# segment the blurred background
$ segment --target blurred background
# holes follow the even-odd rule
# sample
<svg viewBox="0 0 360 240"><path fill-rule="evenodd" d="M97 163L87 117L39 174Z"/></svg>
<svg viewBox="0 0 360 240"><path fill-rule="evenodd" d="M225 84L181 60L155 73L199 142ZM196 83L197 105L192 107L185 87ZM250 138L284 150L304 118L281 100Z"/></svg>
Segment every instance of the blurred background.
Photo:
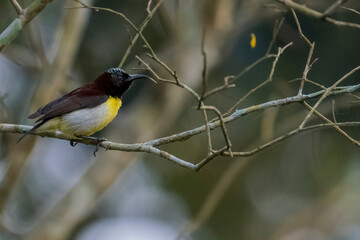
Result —
<svg viewBox="0 0 360 240"><path fill-rule="evenodd" d="M147 154L99 150L95 159L92 154L95 147L79 144L72 148L67 141L31 136L16 144L19 134L0 134L0 239L58 240L63 239L85 240L190 239L284 239L288 240L309 239L360 239L360 150L332 128L302 133L248 158L232 158L218 157L198 172L179 167L161 158ZM281 56L272 82L248 98L238 108L298 94L299 81L291 81L302 76L308 53L308 46L299 36L293 15L274 0L165 0L147 26L144 33L159 58L175 70L182 82L201 92L203 62L201 52L201 39L205 28L205 49L207 56L209 89L222 85L226 76L235 75L264 55L271 41L275 24L285 18L271 52L276 53L278 47L294 42ZM0 122L33 125L27 116L46 103L79 86L92 80L106 69L118 66L135 32L124 20L115 14L74 7L82 5L70 0L55 0L42 11L0 55ZM194 128L203 124L203 117L191 95L182 89L172 85L138 81L123 98L123 105L114 121L95 136L104 137L114 142L133 143L154 139ZM297 13L304 34L312 41L316 42L313 58L319 58L308 75L309 79L325 86L329 86L360 63L360 29L340 27ZM234 151L246 151L297 127L308 112L301 104L292 104L247 115L229 124L228 129ZM224 112L249 91L267 79L274 59L267 59L236 81L236 87L217 94L207 99L206 104L215 106ZM358 121L360 117L359 101L350 94L328 98L318 109L332 120L333 103L337 121ZM185 141L160 147L185 160L196 163L207 155L207 134L202 134ZM138 25L147 17L147 0L100 1L84 0L84 4L111 8L121 12ZM147 56L142 42L138 40L123 67L129 73L140 72L136 54L148 62L161 77L170 78L168 74ZM0 32L4 30L17 15L9 0L0 0ZM331 16L340 20L360 23L360 14L339 7ZM298 2L322 12L335 1L322 0L314 1L298 0ZM221 129L212 132L214 148L221 148L224 144ZM360 128L344 128L354 139L360 140ZM346 80L345 85L359 84L360 74L356 73ZM344 6L360 11L360 1L349 0ZM305 93L321 90L318 86L306 84ZM256 34L257 42L255 49L250 46L250 33ZM18 0L23 7L30 5L31 0ZM322 122L314 117L310 124Z"/></svg>

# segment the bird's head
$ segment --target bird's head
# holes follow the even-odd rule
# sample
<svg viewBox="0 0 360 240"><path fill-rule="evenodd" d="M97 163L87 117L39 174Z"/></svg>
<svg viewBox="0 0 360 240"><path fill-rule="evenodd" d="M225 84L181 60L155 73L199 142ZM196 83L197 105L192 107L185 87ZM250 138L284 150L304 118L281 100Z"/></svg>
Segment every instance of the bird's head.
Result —
<svg viewBox="0 0 360 240"><path fill-rule="evenodd" d="M127 73L123 70L119 68L110 68L94 80L94 84L103 89L107 95L121 98L124 93L129 89L133 81L139 79L152 79L148 76L143 74L129 74Z"/></svg>

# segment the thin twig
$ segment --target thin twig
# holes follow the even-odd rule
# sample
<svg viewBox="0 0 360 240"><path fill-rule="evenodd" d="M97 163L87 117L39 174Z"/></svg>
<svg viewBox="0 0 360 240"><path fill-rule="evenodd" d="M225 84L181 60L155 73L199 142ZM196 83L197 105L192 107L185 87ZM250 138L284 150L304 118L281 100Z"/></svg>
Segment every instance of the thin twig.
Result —
<svg viewBox="0 0 360 240"><path fill-rule="evenodd" d="M204 109L202 110L205 123L206 129L207 138L208 144L208 151L210 154L213 150L211 138L211 134L209 124L209 122L206 110ZM203 103L201 102L202 105L200 106L203 106Z"/></svg>
<svg viewBox="0 0 360 240"><path fill-rule="evenodd" d="M298 19L296 14L293 8L291 8L291 11L294 17L298 30L298 31L300 35L306 42L311 48L312 44L308 38L304 35L302 31L301 26Z"/></svg>
<svg viewBox="0 0 360 240"><path fill-rule="evenodd" d="M309 39L303 34L300 23L299 22L296 14L293 8L291 8L291 11L293 15L300 35L309 46L309 52L302 78L298 92L298 95L301 95L303 92L303 90L305 82L307 79L308 72L310 71L311 67L312 64L315 63L316 60L315 59L313 63L311 63L310 64L313 53L315 45L315 41L311 43Z"/></svg>
<svg viewBox="0 0 360 240"><path fill-rule="evenodd" d="M276 66L281 54L289 47L293 44L292 42L288 43L288 44L281 48L281 47L278 48L278 52L273 62L272 67L270 71L269 77L263 82L252 89L239 100L226 112L226 114L230 114L235 108L252 94L264 86L268 83L272 81Z"/></svg>
<svg viewBox="0 0 360 240"><path fill-rule="evenodd" d="M360 147L360 142L356 140L349 136L346 132L342 130L339 126L335 125L334 128L342 135L347 139L353 144L359 147ZM321 119L328 123L334 123L315 109L314 114L317 116ZM311 110L312 108L309 104L304 101L303 104L308 110ZM335 118L335 122L336 124L336 120ZM333 114L334 116L334 113Z"/></svg>
<svg viewBox="0 0 360 240"><path fill-rule="evenodd" d="M149 0L148 5L147 12L148 10L148 15L142 23L138 31L130 43L130 44L121 60L120 65L119 63L119 68L122 68L125 62L131 51L137 40L142 33L143 31L146 27L148 23L154 14L160 6L162 4L163 0L161 0L156 4L152 10L150 10L151 0Z"/></svg>
<svg viewBox="0 0 360 240"><path fill-rule="evenodd" d="M270 52L277 36L284 21L283 17L278 23L278 21L276 22L274 27L272 39L264 56L254 62L247 67L237 75L235 76L228 76L224 78L224 85L215 88L205 93L204 98L205 99L210 96L216 93L226 89L235 87L235 84L231 84L234 82L238 79L257 65L265 60L269 58L275 57L278 55L274 54L270 54Z"/></svg>
<svg viewBox="0 0 360 240"><path fill-rule="evenodd" d="M324 17L323 13L319 12L304 5L295 2L291 0L276 0L279 2L283 4L287 7L291 9L292 8L309 16L320 20L323 20L338 26L348 27L355 28L360 28L360 24L350 22L340 21L326 16Z"/></svg>
<svg viewBox="0 0 360 240"><path fill-rule="evenodd" d="M203 59L202 79L202 83L203 87L202 89L201 96L198 102L198 108L202 110L206 128L207 139L208 145L208 157L213 153L213 149L212 145L211 134L210 130L208 117L207 114L206 109L203 108L204 106L203 100L205 99L205 96L207 88L207 56L205 50L205 43L206 29L204 26L204 28L201 41L201 52Z"/></svg>
<svg viewBox="0 0 360 240"><path fill-rule="evenodd" d="M337 8L348 1L349 0L338 0L335 2L326 9L323 14L324 17L329 15L335 11L336 9Z"/></svg>
<svg viewBox="0 0 360 240"><path fill-rule="evenodd" d="M146 11L147 9L148 14L152 13L151 12L150 8L151 9L152 0L149 0L147 6Z"/></svg>
<svg viewBox="0 0 360 240"><path fill-rule="evenodd" d="M194 170L197 171L198 171L212 160L216 157L222 155L223 155L224 152L227 151L228 147L226 146L224 146L224 147L216 151L213 151L209 153L206 157L197 164L194 166ZM232 151L229 150L228 152L230 157L232 157Z"/></svg>
<svg viewBox="0 0 360 240"><path fill-rule="evenodd" d="M320 104L329 94L334 88L342 82L348 77L360 69L360 65L359 65L346 74L332 85L332 86L326 89L325 91L313 107L309 112L299 127L300 129L303 128L310 118L316 109Z"/></svg>
<svg viewBox="0 0 360 240"><path fill-rule="evenodd" d="M11 0L11 2L17 13L18 15L19 13L19 15L23 13L23 10L19 3L18 4L17 0Z"/></svg>
<svg viewBox="0 0 360 240"><path fill-rule="evenodd" d="M360 12L354 9L345 7L343 6L339 6L342 8L357 14L360 15Z"/></svg>
<svg viewBox="0 0 360 240"><path fill-rule="evenodd" d="M349 93L349 95L357 99L359 101L348 101L351 103L359 103L360 101L360 97L355 95L356 94Z"/></svg>
<svg viewBox="0 0 360 240"><path fill-rule="evenodd" d="M146 68L146 70L150 71L155 77L158 81L167 83L174 84L176 85L177 83L175 81L163 78L158 75L147 63L138 56L136 54L135 58L139 60Z"/></svg>
<svg viewBox="0 0 360 240"><path fill-rule="evenodd" d="M147 41L145 41L146 47L150 50L151 54L147 54L147 56L154 60L156 62L160 65L173 77L175 81L178 86L183 87L183 85L184 84L180 83L179 78L177 75L176 71L172 70L168 65L159 59L150 45Z"/></svg>
<svg viewBox="0 0 360 240"><path fill-rule="evenodd" d="M216 107L212 106L201 106L201 109L214 111L217 115L219 119L221 128L223 133L226 145L227 146L226 151L227 149L230 153L230 157L231 155L231 147L232 145L225 125L224 119L221 113Z"/></svg>
<svg viewBox="0 0 360 240"><path fill-rule="evenodd" d="M206 32L204 28L201 41L201 52L203 60L202 78L202 84L203 86L201 94L201 100L204 100L204 98L207 88L207 55L205 51L205 40ZM200 107L200 103L199 101L199 105Z"/></svg>
<svg viewBox="0 0 360 240"><path fill-rule="evenodd" d="M351 126L356 127L360 122L346 122L344 123L326 123L314 125L307 127L301 128L297 128L282 135L262 145L257 147L250 151L240 152L232 152L233 156L246 157L252 156L261 151L282 141L286 140L286 139L299 133L304 131L308 131L317 129L322 128L328 128L336 126L340 127L341 126L345 126L349 127ZM226 151L222 154L225 156L230 156L229 152Z"/></svg>
<svg viewBox="0 0 360 240"><path fill-rule="evenodd" d="M221 86L215 88L205 93L203 97L205 99L209 97L214 94L226 89L235 87L237 85L233 84L229 84L229 80L235 77L236 76L228 76L224 77L224 84Z"/></svg>
<svg viewBox="0 0 360 240"><path fill-rule="evenodd" d="M135 36L132 39L129 46L125 52L119 64L119 68L122 68L134 45L139 37L140 36L147 46L151 48L147 41L143 35L142 32L145 28L152 17L156 11L160 6L164 0L160 0L155 6L148 14L148 15L142 23L139 28L126 16L122 13L114 10L110 8L106 8L100 7L90 6L83 3L79 0L73 0L79 3L85 8L91 9L96 11L100 11L100 10L109 12L117 15L121 17L137 32Z"/></svg>
<svg viewBox="0 0 360 240"><path fill-rule="evenodd" d="M335 101L333 98L332 103L332 112L333 122L337 123L335 122L337 122L336 118L335 109Z"/></svg>
<svg viewBox="0 0 360 240"><path fill-rule="evenodd" d="M154 58L149 55L151 58L157 62L162 66L169 69L173 72L174 75L172 75L174 79L174 81L166 79L159 77L153 69L144 61L138 56L135 57L140 61L140 62L146 66L146 69L153 73L156 78L160 81L167 83L174 84L184 89L188 92L195 98L197 102L199 102L201 98L197 93L197 92L190 87L185 84L181 83L178 78L175 71L171 70L170 67L169 67L159 59L156 57Z"/></svg>
<svg viewBox="0 0 360 240"><path fill-rule="evenodd" d="M235 84L232 83L234 82L244 75L246 73L259 64L264 61L270 58L276 57L276 54L269 54L267 55L266 55L257 60L245 68L245 69L235 76L228 76L224 78L224 85L215 88L209 91L205 94L204 98L207 98L212 95L225 89L231 88L235 87Z"/></svg>
<svg viewBox="0 0 360 240"><path fill-rule="evenodd" d="M271 58L275 58L276 56L276 54L268 54L270 55L266 55L257 60L248 66L242 71L234 77L230 79L229 80L229 84L233 83L234 82L257 65L264 61L265 60Z"/></svg>
<svg viewBox="0 0 360 240"><path fill-rule="evenodd" d="M299 95L303 94L303 90L305 83L307 79L307 76L310 70L311 70L311 66L310 62L312 57L315 45L315 42L313 42L310 46L308 57L305 66L305 70L304 68L302 79L299 88L298 93Z"/></svg>
<svg viewBox="0 0 360 240"><path fill-rule="evenodd" d="M285 18L283 17L280 21L276 21L273 31L272 39L265 54L265 56L270 54L272 47L281 28L283 24Z"/></svg>
<svg viewBox="0 0 360 240"><path fill-rule="evenodd" d="M323 85L315 82L309 79L305 79L305 82L307 82L319 87L322 89L326 89L327 88ZM294 79L288 82L298 81L300 80L300 81L304 78L298 78Z"/></svg>

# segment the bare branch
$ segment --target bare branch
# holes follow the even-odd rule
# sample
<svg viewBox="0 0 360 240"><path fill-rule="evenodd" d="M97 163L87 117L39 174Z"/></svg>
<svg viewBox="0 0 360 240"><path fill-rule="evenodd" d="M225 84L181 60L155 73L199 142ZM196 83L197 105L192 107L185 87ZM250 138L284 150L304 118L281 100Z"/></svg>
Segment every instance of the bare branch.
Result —
<svg viewBox="0 0 360 240"><path fill-rule="evenodd" d="M124 55L121 60L120 64L119 65L119 69L120 67L121 69L124 64L132 49L132 48L135 44L138 38L146 27L148 23L154 14L160 6L162 4L163 0L161 0L156 4L154 8L150 10L151 2L153 1L149 0L147 8L148 14L148 15L145 19L140 26L140 27L134 38L132 40Z"/></svg>
<svg viewBox="0 0 360 240"><path fill-rule="evenodd" d="M338 0L335 2L326 9L323 14L324 17L329 15L335 11L336 9L337 8L348 1L349 0Z"/></svg>
<svg viewBox="0 0 360 240"><path fill-rule="evenodd" d="M235 84L231 84L234 82L238 79L257 65L265 60L269 58L275 57L278 55L274 54L270 54L270 52L277 36L284 21L283 17L278 23L277 21L274 27L272 39L264 56L257 60L253 63L247 67L237 75L235 76L228 76L224 78L224 85L215 88L205 93L203 97L205 99L210 96L216 93L226 89L235 87Z"/></svg>
<svg viewBox="0 0 360 240"><path fill-rule="evenodd" d="M329 93L334 89L342 82L348 77L360 69L360 65L359 65L346 74L332 85L331 87L327 88L320 98L313 107L302 122L299 127L300 129L303 128L310 118L316 109L324 99L328 96L329 96Z"/></svg>
<svg viewBox="0 0 360 240"><path fill-rule="evenodd" d="M96 11L106 11L117 15L121 17L137 32L135 36L131 39L130 44L122 58L119 64L119 68L121 68L124 64L132 49L139 37L139 36L142 38L146 45L150 46L143 35L142 36L142 31L143 31L154 14L160 6L164 0L160 0L151 11L149 11L147 16L140 26L140 28L139 28L126 16L122 13L114 10L110 8L106 8L100 7L90 6L85 4L79 0L73 0L79 3L85 8L87 8ZM151 0L147 3L151 5ZM149 5L148 6L148 11L149 9Z"/></svg>
<svg viewBox="0 0 360 240"><path fill-rule="evenodd" d="M299 4L291 0L276 0L279 2L291 9L291 8L309 16L317 19L322 20L322 19L338 26L350 27L355 28L360 28L360 24L349 22L342 21L336 20L332 18L325 16L324 18L324 14L315 10L312 9L304 5Z"/></svg>
<svg viewBox="0 0 360 240"><path fill-rule="evenodd" d="M216 157L223 154L228 148L227 146L226 146L221 149L216 151L213 151L206 157L197 164L195 165L194 170L197 171L198 171L212 160ZM229 154L232 158L232 151L228 151Z"/></svg>
<svg viewBox="0 0 360 240"><path fill-rule="evenodd" d="M278 48L278 52L273 62L272 67L270 71L269 77L263 82L259 85L252 89L239 100L228 110L226 114L229 114L241 103L252 94L262 87L266 85L268 83L272 81L276 66L281 54L289 47L294 43L290 42L282 48L280 47Z"/></svg>
<svg viewBox="0 0 360 240"><path fill-rule="evenodd" d="M326 89L326 87L324 85L320 84L308 79L305 79L305 82L307 82L319 87L322 89ZM303 79L305 78L297 78L295 79L294 79L288 82L298 81Z"/></svg>
<svg viewBox="0 0 360 240"><path fill-rule="evenodd" d="M231 79L235 77L236 76L226 76L224 79L224 85L217 87L205 93L203 97L205 99L210 96L216 93L226 89L235 87L235 84L229 84L229 79Z"/></svg>
<svg viewBox="0 0 360 240"><path fill-rule="evenodd" d="M257 60L247 67L237 75L234 77L230 79L229 80L229 84L230 84L234 82L242 76L253 68L257 65L264 61L265 60L271 58L275 58L276 56L276 54L268 54L270 55L266 55Z"/></svg>
<svg viewBox="0 0 360 240"><path fill-rule="evenodd" d="M340 7L342 8L357 14L360 15L360 12L354 9L345 7L343 6Z"/></svg>
<svg viewBox="0 0 360 240"><path fill-rule="evenodd" d="M308 127L302 128L297 128L282 135L262 145L257 147L250 151L242 152L232 152L233 156L247 157L252 156L257 153L267 148L287 139L288 138L297 134L304 131L308 131L320 128L327 128L336 126L340 127L341 126L348 126L346 127L353 126L359 126L360 122L346 122L342 123L328 123L313 125ZM230 156L229 152L226 151L222 154L225 156Z"/></svg>
<svg viewBox="0 0 360 240"><path fill-rule="evenodd" d="M333 98L332 103L332 112L333 120L336 124L337 121L336 119L335 108L335 101Z"/></svg>
<svg viewBox="0 0 360 240"><path fill-rule="evenodd" d="M207 56L205 50L205 40L206 32L204 28L201 41L201 52L203 59L203 63L202 78L202 82L203 86L201 94L201 100L203 100L206 92L207 86Z"/></svg>
<svg viewBox="0 0 360 240"><path fill-rule="evenodd" d="M279 32L281 28L284 21L284 19L283 17L280 21L276 21L273 31L272 39L265 54L265 56L270 54L272 47Z"/></svg>
<svg viewBox="0 0 360 240"><path fill-rule="evenodd" d="M206 131L207 135L208 147L208 151L211 152L213 150L211 138L211 134L209 124L209 122L206 110L204 109L202 110L205 123ZM201 101L201 103L203 107L203 103Z"/></svg>
<svg viewBox="0 0 360 240"><path fill-rule="evenodd" d="M299 22L296 14L294 10L295 9L291 9L293 15L300 35L305 41L309 46L309 52L302 78L298 92L299 96L300 95L302 94L305 82L307 79L308 72L310 71L311 67L311 66L316 60L312 61L314 62L310 64L313 53L315 45L315 41L311 43L309 39L303 34L300 23Z"/></svg>
<svg viewBox="0 0 360 240"><path fill-rule="evenodd" d="M152 0L149 0L147 6L146 11L147 9L148 14L152 13L151 12L150 8L151 9Z"/></svg>
<svg viewBox="0 0 360 240"><path fill-rule="evenodd" d="M165 68L168 68L175 75L172 75L174 79L174 81L159 77L159 75L144 61L138 56L135 57L140 61L140 62L146 66L146 69L153 73L156 78L160 81L166 83L174 84L184 89L190 93L196 100L198 103L201 99L200 96L196 93L197 92L188 86L180 82L177 76L175 71L171 70L170 67L169 67L159 59L157 57L153 58L150 54L149 57L150 57L157 62L162 66Z"/></svg>
<svg viewBox="0 0 360 240"><path fill-rule="evenodd" d="M339 126L335 125L334 128L342 135L352 143L357 146L360 147L360 142L356 140L349 136L346 132L342 130ZM327 118L319 112L316 109L313 113L321 119L328 123L333 123L332 121ZM308 110L311 110L312 108L309 104L304 101L303 104Z"/></svg>
<svg viewBox="0 0 360 240"><path fill-rule="evenodd" d="M23 13L23 10L19 3L18 4L17 0L11 0L11 2L17 13L18 15L19 13L19 15Z"/></svg>
<svg viewBox="0 0 360 240"><path fill-rule="evenodd" d="M217 115L219 119L221 128L225 139L226 145L225 151L226 150L228 150L230 153L231 156L231 142L227 132L227 130L225 126L224 118L223 118L221 113L216 107L212 106L201 106L201 109L207 110L211 110L215 112Z"/></svg>
<svg viewBox="0 0 360 240"><path fill-rule="evenodd" d="M147 63L138 56L136 54L135 58L139 60L146 68L146 70L150 71L156 78L158 81L167 83L174 84L176 85L177 83L175 81L163 78L160 77Z"/></svg>

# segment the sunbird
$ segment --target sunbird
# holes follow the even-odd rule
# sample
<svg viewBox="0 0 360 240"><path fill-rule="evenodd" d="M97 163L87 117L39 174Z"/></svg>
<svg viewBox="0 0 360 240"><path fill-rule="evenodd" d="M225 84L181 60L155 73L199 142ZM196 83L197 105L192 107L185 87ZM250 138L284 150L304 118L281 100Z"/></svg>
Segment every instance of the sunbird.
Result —
<svg viewBox="0 0 360 240"><path fill-rule="evenodd" d="M152 79L148 76L143 74L135 74L131 75L119 68L111 68L99 76L93 81L78 88L59 98L52 101L40 108L34 113L27 117L31 119L38 118L35 123L37 123L34 127L23 135L18 141L19 142L27 135L37 130L41 131L58 130L69 137L74 139L81 138L86 138L97 139L89 136L101 130L105 127L115 118L122 103L122 97L126 91L130 88L134 80L141 79ZM76 145L71 140L71 146Z"/></svg>

